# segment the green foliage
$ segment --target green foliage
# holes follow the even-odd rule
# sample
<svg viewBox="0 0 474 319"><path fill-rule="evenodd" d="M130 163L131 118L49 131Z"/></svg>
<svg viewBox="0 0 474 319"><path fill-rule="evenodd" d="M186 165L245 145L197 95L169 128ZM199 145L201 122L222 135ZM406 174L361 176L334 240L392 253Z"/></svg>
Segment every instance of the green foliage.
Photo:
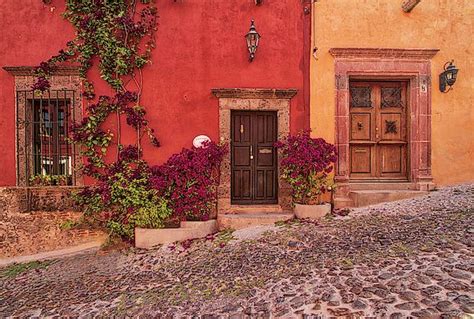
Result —
<svg viewBox="0 0 474 319"><path fill-rule="evenodd" d="M163 222L166 218L170 217L172 212L168 205L167 201L161 198L154 197L151 201L144 203L144 205L139 208L136 214L131 217L131 221L135 226L143 228L161 228L165 226Z"/></svg>
<svg viewBox="0 0 474 319"><path fill-rule="evenodd" d="M69 177L65 175L49 175L37 174L39 175L34 175L30 177L29 181L29 185L34 186L50 186L55 185L60 186L64 186L69 184L70 177Z"/></svg>
<svg viewBox="0 0 474 319"><path fill-rule="evenodd" d="M328 191L333 191L333 186L329 176L333 169L333 165L337 159L335 146L328 143L322 138L312 138L309 131L305 131L295 135L290 135L283 141L279 141L276 146L280 149L281 155L281 165L282 173L281 177L291 186L292 192L293 202L300 204L319 204L321 201L321 195Z"/></svg>
<svg viewBox="0 0 474 319"><path fill-rule="evenodd" d="M236 230L228 228L230 229L226 229L218 233L216 237L214 243L222 247L224 246L234 239L233 233Z"/></svg>
<svg viewBox="0 0 474 319"><path fill-rule="evenodd" d="M154 35L156 28L157 11L153 5L149 4L138 13L135 1L125 0L103 1L81 0L66 0L66 12L62 15L76 27L76 39L69 44L70 51L74 52L81 65L81 74L85 79L88 70L92 65L93 57L99 57L98 65L101 76L112 88L120 91L123 87L122 76L131 74L135 68L141 68L148 63L151 51L155 47ZM142 39L146 39L145 49L141 51L140 44ZM135 17L136 13L139 17Z"/></svg>
<svg viewBox="0 0 474 319"><path fill-rule="evenodd" d="M17 276L28 271L35 269L42 269L46 268L54 262L50 261L31 261L33 262L17 264L16 263L9 266L1 270L1 277L5 277L12 278Z"/></svg>
<svg viewBox="0 0 474 319"><path fill-rule="evenodd" d="M68 230L72 229L78 225L78 222L77 222L73 220L66 220L60 224L60 229L63 230Z"/></svg>
<svg viewBox="0 0 474 319"><path fill-rule="evenodd" d="M99 182L96 187L87 188L75 196L77 203L83 207L87 217L109 228L112 234L133 238L133 228L135 224L147 227L163 227L163 222L171 213L166 202L159 198L149 182L149 170L147 164L140 159L141 154L140 143L142 137L147 134L153 146L160 146L158 141L145 118L146 111L140 103L143 81L141 70L150 62L151 53L155 46L155 34L157 27L157 10L153 1L120 0L66 0L66 9L62 16L74 26L76 31L75 38L67 43L66 47L47 61L41 63L35 71L37 80L32 88L42 92L51 88L48 79L53 73L58 64L67 61L79 64L85 99L95 100L94 84L87 78L89 69L96 63L101 77L115 92L114 97L100 96L97 102L86 107L87 114L80 123L74 123L71 130L70 142L81 146L81 154L87 159L82 171L85 175L95 177ZM124 147L121 142L121 117L125 113L127 124L137 130L136 146ZM107 152L112 145L117 146L117 157L115 162L106 161ZM116 120L115 131L102 129L104 123L112 118ZM119 154L124 150L130 151L130 147L134 148L134 156L120 159ZM50 177L42 177L40 183L54 183ZM136 86L130 89L130 85Z"/></svg>
<svg viewBox="0 0 474 319"><path fill-rule="evenodd" d="M76 195L77 202L84 207L85 215L96 219L109 229L112 235L121 236L130 239L134 237L134 227L153 228L161 228L165 226L165 221L170 217L172 212L167 203L150 184L150 169L145 161L137 159L138 155L137 149L133 147L127 147L120 152L120 161L108 167L98 186L86 188Z"/></svg>

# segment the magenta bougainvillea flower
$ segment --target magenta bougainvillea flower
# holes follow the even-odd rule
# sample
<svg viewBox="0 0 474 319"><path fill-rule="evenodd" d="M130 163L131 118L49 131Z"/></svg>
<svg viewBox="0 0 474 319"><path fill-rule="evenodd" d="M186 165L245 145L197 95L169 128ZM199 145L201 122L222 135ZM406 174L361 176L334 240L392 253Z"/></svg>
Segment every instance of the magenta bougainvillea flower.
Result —
<svg viewBox="0 0 474 319"><path fill-rule="evenodd" d="M280 141L276 143L276 147L280 150L282 159L281 158L282 177L292 188L292 195L294 203L307 204L312 204L319 203L321 195L331 188L328 176L333 171L333 166L337 158L335 146L327 142L321 138L311 138L310 131L304 131L299 134L287 137L286 141Z"/></svg>
<svg viewBox="0 0 474 319"><path fill-rule="evenodd" d="M182 219L189 220L208 220L212 211L215 207L217 198L217 187L219 183L219 167L227 148L212 142L207 142L201 148L184 149L179 153L174 155L163 165L152 167L151 185L158 191L160 195L168 199L169 205L175 215Z"/></svg>

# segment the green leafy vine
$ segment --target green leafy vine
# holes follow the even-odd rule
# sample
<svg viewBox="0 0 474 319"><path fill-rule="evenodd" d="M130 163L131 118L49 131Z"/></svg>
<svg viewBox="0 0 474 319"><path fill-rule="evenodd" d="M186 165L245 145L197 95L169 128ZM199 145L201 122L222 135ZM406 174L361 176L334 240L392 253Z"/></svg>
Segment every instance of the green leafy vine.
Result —
<svg viewBox="0 0 474 319"><path fill-rule="evenodd" d="M69 63L78 66L83 89L83 96L88 102L85 115L81 121L73 124L70 130L70 142L81 146L81 153L86 159L83 169L84 174L98 179L97 186L88 187L77 195L77 201L85 207L85 214L100 221L110 229L112 233L133 238L133 226L150 227L162 227L165 220L172 214L166 203L150 185L149 165L141 159L142 155L141 141L144 136L148 137L152 145L158 147L160 144L147 120L145 107L140 103L143 89L143 76L142 69L151 62L151 55L156 46L155 39L158 15L154 0L66 0L66 9L62 16L75 27L75 36L58 54L43 62L34 71L36 80L31 89L42 92L50 89L50 79L60 64ZM94 84L88 77L89 70L96 65L101 77L115 92L114 96L96 95ZM136 145L123 145L121 141L121 118L126 117L126 123L137 131ZM115 161L107 163L106 156L110 148L114 143L117 150ZM115 129L103 130L103 124L111 119L115 121ZM51 4L51 0L41 0L46 4Z"/></svg>

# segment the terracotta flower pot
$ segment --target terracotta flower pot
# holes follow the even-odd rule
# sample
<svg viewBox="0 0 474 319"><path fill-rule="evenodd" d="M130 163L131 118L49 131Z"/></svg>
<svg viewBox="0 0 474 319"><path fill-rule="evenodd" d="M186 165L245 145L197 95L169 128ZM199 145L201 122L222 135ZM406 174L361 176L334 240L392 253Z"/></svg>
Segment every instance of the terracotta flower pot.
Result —
<svg viewBox="0 0 474 319"><path fill-rule="evenodd" d="M296 217L300 219L308 218L311 219L319 219L323 217L331 212L331 204L325 203L327 204L311 205L295 204L294 212Z"/></svg>

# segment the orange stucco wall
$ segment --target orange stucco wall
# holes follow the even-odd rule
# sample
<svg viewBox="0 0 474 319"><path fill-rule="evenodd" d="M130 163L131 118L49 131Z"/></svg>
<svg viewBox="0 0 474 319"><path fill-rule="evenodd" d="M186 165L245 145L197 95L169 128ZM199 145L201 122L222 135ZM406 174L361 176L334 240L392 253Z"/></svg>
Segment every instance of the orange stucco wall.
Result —
<svg viewBox="0 0 474 319"><path fill-rule="evenodd" d="M474 0L422 0L411 13L404 13L401 8L402 0L362 0L358 1L346 0L321 0L314 4L312 46L318 48L316 56L311 58L311 127L315 136L320 136L334 142L335 134L335 91L334 60L327 50L334 47L403 48L436 48L440 50L432 61L432 174L437 185L446 185L474 180L474 50L472 33L474 33ZM444 64L451 59L455 59L455 65L460 69L457 82L449 93L440 93L438 75L442 72Z"/></svg>

